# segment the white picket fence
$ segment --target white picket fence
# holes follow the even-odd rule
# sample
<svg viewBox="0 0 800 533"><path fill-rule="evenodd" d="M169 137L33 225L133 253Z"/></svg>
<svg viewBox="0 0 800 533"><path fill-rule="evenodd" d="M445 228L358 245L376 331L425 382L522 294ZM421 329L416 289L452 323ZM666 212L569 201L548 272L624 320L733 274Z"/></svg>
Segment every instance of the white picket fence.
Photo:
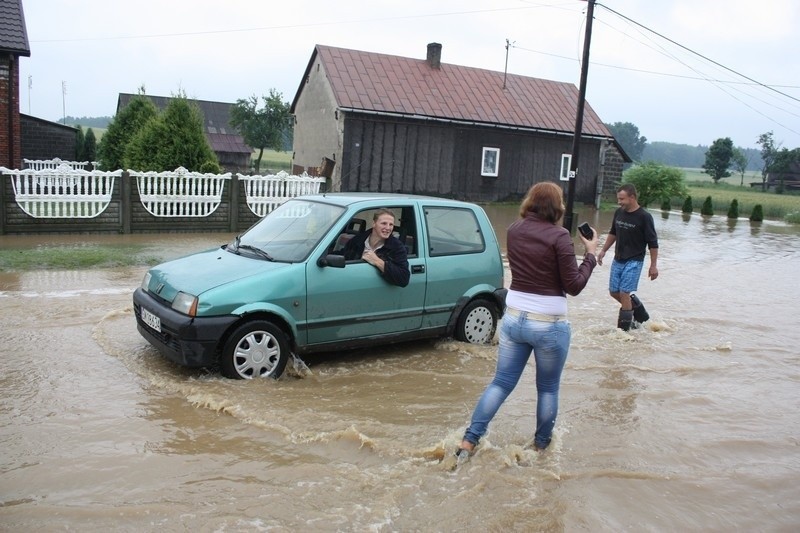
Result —
<svg viewBox="0 0 800 533"><path fill-rule="evenodd" d="M142 172L128 171L132 177L136 177L141 203L149 213L157 217L205 217L211 215L221 203L225 182L231 179L231 174L207 174L196 172L189 172L184 167L180 167L174 171L156 172Z"/></svg>
<svg viewBox="0 0 800 533"><path fill-rule="evenodd" d="M14 170L0 167L0 172L11 177L16 203L25 213L35 218L94 218L101 214L109 205L114 187L115 179L123 174L121 170L111 172L89 171L63 164L55 168Z"/></svg>
<svg viewBox="0 0 800 533"><path fill-rule="evenodd" d="M122 175L122 170L110 172L84 170L75 166L85 163L63 162L54 168L48 167L56 160L38 161L24 160L30 168L15 171L0 166L0 172L11 177L16 202L25 213L36 218L93 218L102 213L110 203L115 178ZM231 179L231 174L207 174L188 171L180 166L176 171L156 172L144 172L128 171L129 175L136 178L141 203L150 214L157 217L207 217L216 211L222 200L225 183ZM319 192L320 186L326 179L306 175L296 176L283 172L273 175L259 175L251 176L236 174L244 188L248 207L257 217L262 217L290 198Z"/></svg>
<svg viewBox="0 0 800 533"><path fill-rule="evenodd" d="M244 185L248 207L257 217L263 217L288 199L298 196L318 193L321 184L326 182L325 178L313 177L304 172L302 176L291 175L282 171L274 175L258 175L250 176L237 174L239 181Z"/></svg>
<svg viewBox="0 0 800 533"><path fill-rule="evenodd" d="M56 169L64 165L65 165L73 169L82 170L88 170L86 167L91 164L92 168L95 169L99 167L97 162L82 161L82 162L63 160L58 158L47 160L38 160L22 159L27 168L35 170L52 169Z"/></svg>

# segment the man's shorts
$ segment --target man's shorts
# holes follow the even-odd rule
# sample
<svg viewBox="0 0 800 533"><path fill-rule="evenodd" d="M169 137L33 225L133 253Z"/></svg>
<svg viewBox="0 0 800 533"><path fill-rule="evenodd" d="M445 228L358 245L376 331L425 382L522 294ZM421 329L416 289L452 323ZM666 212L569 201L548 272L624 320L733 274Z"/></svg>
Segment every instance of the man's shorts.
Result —
<svg viewBox="0 0 800 533"><path fill-rule="evenodd" d="M634 293L638 288L638 282L640 278L644 262L642 261L630 260L623 262L613 260L611 267L609 282L609 292L614 293L622 292L623 293Z"/></svg>

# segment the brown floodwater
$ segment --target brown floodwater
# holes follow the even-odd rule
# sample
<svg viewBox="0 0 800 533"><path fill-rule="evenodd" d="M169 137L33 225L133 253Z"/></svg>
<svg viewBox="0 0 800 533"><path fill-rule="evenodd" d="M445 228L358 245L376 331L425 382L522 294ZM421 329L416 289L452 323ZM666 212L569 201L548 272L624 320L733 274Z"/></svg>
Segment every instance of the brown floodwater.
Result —
<svg viewBox="0 0 800 533"><path fill-rule="evenodd" d="M453 472L451 457L478 397L493 375L497 348L443 340L311 357L278 380L233 381L211 371L182 369L164 360L136 331L130 298L146 267L72 271L0 272L0 530L5 531L638 531L797 531L800 527L800 346L798 273L800 228L770 221L759 224L654 211L661 247L658 281L641 280L639 293L652 317L646 328L625 333L615 329L617 306L607 293L608 266L598 267L583 294L568 301L574 337L562 383L560 409L552 446L541 455L527 448L535 426L534 373L529 369L492 424L476 456ZM0 246L30 246L66 242L144 242L167 258L227 242L227 234L120 236L0 236ZM502 242L517 207L487 207ZM603 233L608 229L611 213L583 214Z"/></svg>

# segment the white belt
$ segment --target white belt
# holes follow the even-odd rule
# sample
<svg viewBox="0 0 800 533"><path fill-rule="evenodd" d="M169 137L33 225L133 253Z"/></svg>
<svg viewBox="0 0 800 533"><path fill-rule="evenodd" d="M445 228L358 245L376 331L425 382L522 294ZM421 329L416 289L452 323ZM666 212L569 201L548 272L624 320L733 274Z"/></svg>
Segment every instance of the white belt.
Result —
<svg viewBox="0 0 800 533"><path fill-rule="evenodd" d="M507 307L505 313L513 316L526 318L532 320L546 322L554 322L567 321L567 315L551 315L533 312L523 311L513 308Z"/></svg>

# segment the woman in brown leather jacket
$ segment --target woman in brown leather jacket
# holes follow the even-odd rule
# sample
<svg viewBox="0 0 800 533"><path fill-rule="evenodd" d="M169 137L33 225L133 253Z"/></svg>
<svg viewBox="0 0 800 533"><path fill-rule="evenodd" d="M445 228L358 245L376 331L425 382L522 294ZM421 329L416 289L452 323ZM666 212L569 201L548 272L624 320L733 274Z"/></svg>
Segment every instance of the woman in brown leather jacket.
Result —
<svg viewBox="0 0 800 533"><path fill-rule="evenodd" d="M469 457L503 402L514 389L531 355L535 358L537 397L537 421L533 444L537 450L543 450L550 444L558 410L558 399L561 375L569 350L571 330L567 317L567 294L578 295L585 287L597 263L595 256L599 238L594 228L592 240L579 236L585 247L582 263L577 262L570 232L557 224L564 214L563 193L560 186L552 182L535 183L521 203L520 218L509 227L507 237L507 251L512 279L506 302L507 308L501 324L498 358L495 377L480 397L457 454L459 462Z"/></svg>

